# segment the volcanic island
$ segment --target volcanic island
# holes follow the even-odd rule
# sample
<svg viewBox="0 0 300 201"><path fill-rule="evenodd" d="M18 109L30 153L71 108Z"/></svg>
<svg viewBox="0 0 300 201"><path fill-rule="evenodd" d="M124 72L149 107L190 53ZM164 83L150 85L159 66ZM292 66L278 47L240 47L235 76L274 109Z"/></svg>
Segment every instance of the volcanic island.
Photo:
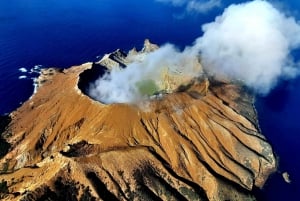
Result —
<svg viewBox="0 0 300 201"><path fill-rule="evenodd" d="M146 40L143 48L138 52L135 48L127 53L119 50L106 55L99 61L87 63L65 69L50 68L41 70L40 76L36 79L37 89L30 99L9 115L1 117L0 168L0 199L5 200L39 201L44 200L63 201L120 200L202 200L221 201L256 200L251 191L256 188L262 188L270 174L277 170L277 162L271 146L261 133L254 104L254 95L241 84L225 80L218 80L203 73L198 77L182 77L177 73L165 71L162 75L165 81L156 86L155 92L148 93L152 88L143 83L141 87L149 97L137 103L116 103L106 104L95 100L86 94L85 88L100 76L114 68L125 68L136 57L156 50L158 46ZM194 67L202 71L201 60L195 60Z"/></svg>

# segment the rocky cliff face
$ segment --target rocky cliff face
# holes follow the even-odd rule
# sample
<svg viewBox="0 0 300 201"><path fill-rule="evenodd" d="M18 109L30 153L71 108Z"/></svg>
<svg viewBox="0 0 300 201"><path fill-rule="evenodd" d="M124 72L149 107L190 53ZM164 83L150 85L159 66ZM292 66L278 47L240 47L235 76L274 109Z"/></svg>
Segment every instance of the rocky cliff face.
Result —
<svg viewBox="0 0 300 201"><path fill-rule="evenodd" d="M81 75L80 83L83 87L88 78L92 78L94 72L103 73L103 65L115 64L126 65L126 54L118 54L108 55L98 64L88 63L60 71L53 69L42 74L38 90L30 99L10 115L11 121L2 134L3 140L10 144L10 149L0 160L0 197L5 200L203 200L252 200L251 191L254 186L262 187L270 173L276 169L276 162L271 148L263 135L259 132L252 97L240 86L226 82L214 81L206 78L193 80L189 85L179 88L171 93L135 104L114 104L106 105L93 100L82 92L77 86ZM146 43L144 51L155 46Z"/></svg>

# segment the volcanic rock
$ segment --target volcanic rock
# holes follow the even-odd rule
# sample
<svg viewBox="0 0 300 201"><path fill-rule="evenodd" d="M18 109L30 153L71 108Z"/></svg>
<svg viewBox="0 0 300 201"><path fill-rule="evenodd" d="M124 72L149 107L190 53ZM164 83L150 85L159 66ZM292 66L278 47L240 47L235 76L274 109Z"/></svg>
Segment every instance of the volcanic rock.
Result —
<svg viewBox="0 0 300 201"><path fill-rule="evenodd" d="M18 109L10 114L11 121L3 132L2 137L10 146L9 151L0 159L0 197L4 200L198 200L245 200L256 199L250 194L254 186L261 188L269 176L276 168L276 162L271 147L260 132L252 96L241 86L233 83L217 81L210 78L194 78L190 84L156 98L145 100L138 104L106 104L93 100L78 88L79 79L86 72L105 67L109 69L116 65L126 66L126 54L119 50L104 57L98 64L88 63L68 68L63 71L51 70L51 79L45 79L34 95ZM142 53L156 49L147 42Z"/></svg>

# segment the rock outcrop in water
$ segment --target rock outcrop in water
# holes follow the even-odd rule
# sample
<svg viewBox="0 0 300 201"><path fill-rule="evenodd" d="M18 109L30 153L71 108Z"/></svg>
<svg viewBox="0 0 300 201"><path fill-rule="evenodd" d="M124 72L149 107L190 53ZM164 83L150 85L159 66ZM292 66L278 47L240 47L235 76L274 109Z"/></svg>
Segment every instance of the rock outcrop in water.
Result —
<svg viewBox="0 0 300 201"><path fill-rule="evenodd" d="M114 104L106 105L91 99L79 89L77 85L85 86L88 79L96 79L94 72L104 73L104 65L115 63L126 66L126 53L117 51L113 54L108 55L98 64L89 63L54 72L43 74L43 82L34 95L18 109L10 114L11 120L2 134L3 139L10 144L9 152L0 159L0 195L3 200L169 200L253 200L251 193L253 186L262 187L268 177L276 169L276 162L271 147L259 130L252 98L240 85L205 78L192 80L189 85L179 88L173 92L138 104ZM156 49L154 45L147 43L145 50L150 47Z"/></svg>

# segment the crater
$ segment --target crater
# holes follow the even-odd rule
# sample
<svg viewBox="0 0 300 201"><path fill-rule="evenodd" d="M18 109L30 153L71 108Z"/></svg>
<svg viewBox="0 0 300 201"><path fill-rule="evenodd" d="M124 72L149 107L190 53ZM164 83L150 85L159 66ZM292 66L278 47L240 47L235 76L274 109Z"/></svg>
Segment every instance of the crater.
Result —
<svg viewBox="0 0 300 201"><path fill-rule="evenodd" d="M101 79L107 82L112 81L108 78L109 79L105 79L110 76L111 70L106 66L99 63L93 63L91 68L84 71L79 75L79 79L78 86L82 93L86 95L92 99L101 102L102 104L123 103L129 103L134 104L146 100L151 100L161 98L166 94L170 93L172 92L161 88L156 82L152 79L139 80L134 83L129 83L127 87L123 86L125 91L129 91L128 99L122 99L118 100L118 94L114 95L117 97L113 100L107 100L104 94L103 96L100 91L97 91L98 95L90 91L94 90L95 91L98 86ZM115 67L118 68L124 69L127 67L123 64L120 66ZM113 94L113 88L107 90ZM109 95L106 90L106 96L110 96ZM132 88L128 90L129 86ZM118 90L122 90L120 87ZM122 95L122 92L119 93Z"/></svg>
<svg viewBox="0 0 300 201"><path fill-rule="evenodd" d="M189 87L196 77L203 75L203 70L198 58L196 57L183 57L182 53L178 52L172 47L164 46L160 48L156 45L149 42L149 40L145 40L144 46L139 52L134 48L127 53L119 49L111 53L104 55L101 60L92 64L92 68L81 73L78 88L85 94L91 98L104 104L119 103L126 103L135 104L147 100L160 99L166 94L172 93L175 91L181 91ZM179 57L162 56L166 53L177 56ZM196 98L200 97L197 93L192 93Z"/></svg>

